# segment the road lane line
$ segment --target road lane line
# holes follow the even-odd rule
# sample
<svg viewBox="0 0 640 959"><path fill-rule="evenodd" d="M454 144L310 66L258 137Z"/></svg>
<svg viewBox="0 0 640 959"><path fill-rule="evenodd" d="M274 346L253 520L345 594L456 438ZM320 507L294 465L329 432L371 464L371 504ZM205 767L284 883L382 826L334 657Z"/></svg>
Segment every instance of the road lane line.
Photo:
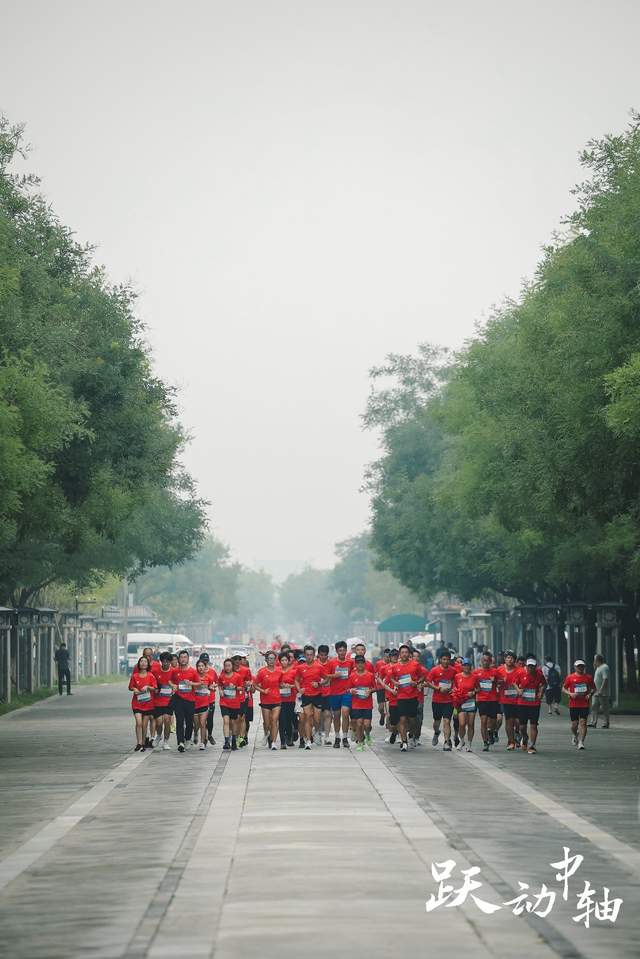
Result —
<svg viewBox="0 0 640 959"><path fill-rule="evenodd" d="M41 828L33 837L25 842L0 862L0 892L10 883L28 869L92 811L110 792L134 771L147 757L149 753L139 754L128 757L73 803L61 814Z"/></svg>
<svg viewBox="0 0 640 959"><path fill-rule="evenodd" d="M513 773L506 772L477 757L453 750L459 760L469 763L478 771L497 782L548 815L567 828L586 839L607 854L613 856L620 861L623 866L637 878L640 874L640 852L575 813L558 801L549 797Z"/></svg>

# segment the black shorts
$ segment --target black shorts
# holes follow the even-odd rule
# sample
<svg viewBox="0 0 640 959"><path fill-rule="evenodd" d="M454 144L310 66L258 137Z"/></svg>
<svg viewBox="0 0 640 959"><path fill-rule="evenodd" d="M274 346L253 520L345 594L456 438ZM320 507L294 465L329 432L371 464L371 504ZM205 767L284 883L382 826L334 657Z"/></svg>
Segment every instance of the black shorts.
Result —
<svg viewBox="0 0 640 959"><path fill-rule="evenodd" d="M310 706L310 705L322 711L323 707L323 701L324 697L317 695L309 696L302 694L301 703L303 707Z"/></svg>
<svg viewBox="0 0 640 959"><path fill-rule="evenodd" d="M440 703L432 701L432 714L434 720L440 720L445 718L451 720L453 713L453 703Z"/></svg>
<svg viewBox="0 0 640 959"><path fill-rule="evenodd" d="M397 725L399 717L398 706L389 704L389 722L391 726Z"/></svg>
<svg viewBox="0 0 640 959"><path fill-rule="evenodd" d="M280 708L281 704L280 702L271 704L262 703L261 701L260 705L261 709L273 710L275 708Z"/></svg>
<svg viewBox="0 0 640 959"><path fill-rule="evenodd" d="M353 720L367 720L371 721L372 717L372 709L352 709L351 711L350 718Z"/></svg>
<svg viewBox="0 0 640 959"><path fill-rule="evenodd" d="M569 706L570 716L570 720L574 722L581 719L588 719L589 713L590 712L589 707L573 707Z"/></svg>
<svg viewBox="0 0 640 959"><path fill-rule="evenodd" d="M418 699L414 697L415 698L399 699L397 704L398 714L399 717L416 718L417 715Z"/></svg>
<svg viewBox="0 0 640 959"><path fill-rule="evenodd" d="M202 714L204 713L208 713L209 708L208 703L207 705L201 706L194 708L194 715Z"/></svg>
<svg viewBox="0 0 640 959"><path fill-rule="evenodd" d="M481 717L484 716L495 719L497 717L498 709L497 710L498 705L496 701L477 701L478 712Z"/></svg>
<svg viewBox="0 0 640 959"><path fill-rule="evenodd" d="M545 699L547 704L550 705L561 702L561 689L560 685L555 687L547 687L545 691Z"/></svg>
<svg viewBox="0 0 640 959"><path fill-rule="evenodd" d="M520 723L525 724L529 722L537 726L539 719L540 709L540 705L520 705L518 707L518 716Z"/></svg>
<svg viewBox="0 0 640 959"><path fill-rule="evenodd" d="M240 709L238 708L235 709L222 705L220 707L220 712L223 717L228 717L233 720L239 718L240 714Z"/></svg>
<svg viewBox="0 0 640 959"><path fill-rule="evenodd" d="M173 715L173 709L171 703L170 703L165 706L155 706L153 710L153 714L155 718L159 718L165 715Z"/></svg>
<svg viewBox="0 0 640 959"><path fill-rule="evenodd" d="M132 710L134 714L146 715L150 718L154 718L154 708L146 710L141 709L133 707Z"/></svg>
<svg viewBox="0 0 640 959"><path fill-rule="evenodd" d="M380 705L384 704L386 695L385 690L376 690L376 697L378 705Z"/></svg>
<svg viewBox="0 0 640 959"><path fill-rule="evenodd" d="M332 712L331 701L331 696L322 696L322 705L321 707L323 712L326 711Z"/></svg>
<svg viewBox="0 0 640 959"><path fill-rule="evenodd" d="M501 705L505 719L519 719L519 708L517 704L510 703L510 704L505 703Z"/></svg>

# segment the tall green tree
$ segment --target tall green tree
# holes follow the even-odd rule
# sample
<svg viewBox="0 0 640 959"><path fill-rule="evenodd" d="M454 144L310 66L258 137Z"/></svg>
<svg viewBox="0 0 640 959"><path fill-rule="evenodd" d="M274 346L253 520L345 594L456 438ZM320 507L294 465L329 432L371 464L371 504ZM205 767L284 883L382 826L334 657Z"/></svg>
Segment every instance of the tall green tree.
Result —
<svg viewBox="0 0 640 959"><path fill-rule="evenodd" d="M329 640L347 628L348 618L338 605L330 586L330 571L312 568L308 566L299 573L290 574L280 587L279 598L287 626L301 625L308 636L313 635L317 640L325 639Z"/></svg>
<svg viewBox="0 0 640 959"><path fill-rule="evenodd" d="M4 490L0 510L0 599L22 606L52 581L87 588L110 574L136 573L155 565L176 563L193 554L203 538L206 504L199 499L192 480L179 464L186 437L177 420L174 392L153 373L141 323L135 313L135 294L128 288L110 284L102 270L94 265L89 248L79 245L37 191L37 179L12 172L17 158L24 152L22 130L0 118L0 454L0 481Z"/></svg>
<svg viewBox="0 0 640 959"><path fill-rule="evenodd" d="M366 532L336 545L337 562L330 573L329 581L330 587L337 597L341 608L351 621L366 620L375 621L383 619L395 612L423 612L423 605L417 597L403 586L387 570L378 570L375 566L375 558L370 545L370 534Z"/></svg>

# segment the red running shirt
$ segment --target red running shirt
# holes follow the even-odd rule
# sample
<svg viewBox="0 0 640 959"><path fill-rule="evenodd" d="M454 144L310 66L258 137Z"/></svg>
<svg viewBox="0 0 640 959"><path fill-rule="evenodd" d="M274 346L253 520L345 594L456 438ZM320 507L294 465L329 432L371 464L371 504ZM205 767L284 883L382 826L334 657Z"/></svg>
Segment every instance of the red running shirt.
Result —
<svg viewBox="0 0 640 959"><path fill-rule="evenodd" d="M350 689L352 696L352 710L358 709L369 710L373 709L372 692L376 686L375 678L371 671L365 669L362 673L358 673L356 669L351 673L350 680Z"/></svg>
<svg viewBox="0 0 640 959"><path fill-rule="evenodd" d="M566 677L563 685L571 692L578 694L569 698L569 706L573 708L589 708L589 692L596 687L592 676L586 673L580 674L574 672Z"/></svg>
<svg viewBox="0 0 640 959"><path fill-rule="evenodd" d="M388 681L393 681L397 687L396 695L398 701L402 701L418 698L418 689L411 683L420 681L423 677L422 666L414 661L410 660L405 663L398 661L387 673Z"/></svg>
<svg viewBox="0 0 640 959"><path fill-rule="evenodd" d="M297 671L297 678L301 686L302 694L306 696L321 696L321 690L320 684L324 674L324 666L316 660L312 664L304 663L299 665Z"/></svg>
<svg viewBox="0 0 640 959"><path fill-rule="evenodd" d="M504 705L516 705L518 701L518 693L515 687L520 671L519 667L514 667L510 670L504 665L497 668L498 678L498 684L499 702Z"/></svg>
<svg viewBox="0 0 640 959"><path fill-rule="evenodd" d="M443 666L439 665L432 668L429 673L428 678L429 682L435 684L437 688L433 690L432 702L449 704L453 703L453 698L452 694L453 686L453 682L457 674L454 668L450 666L445 669Z"/></svg>
<svg viewBox="0 0 640 959"><path fill-rule="evenodd" d="M174 670L171 667L167 670L160 669L154 676L157 684L157 689L155 695L155 706L160 707L169 705L174 692L170 684L173 680L173 674Z"/></svg>
<svg viewBox="0 0 640 959"><path fill-rule="evenodd" d="M218 687L220 691L220 706L234 710L238 710L244 699L244 694L243 690L244 678L239 671L233 672L229 674L223 671L218 678Z"/></svg>
<svg viewBox="0 0 640 959"><path fill-rule="evenodd" d="M485 668L481 667L473 671L473 674L477 680L478 690L476 696L477 702L497 702L498 698L497 691L498 674L497 668L493 667Z"/></svg>
<svg viewBox="0 0 640 959"><path fill-rule="evenodd" d="M332 676L330 687L330 695L334 696L343 694L349 690L349 679L353 666L352 660L347 656L342 661L339 657L335 657L329 660Z"/></svg>
<svg viewBox="0 0 640 959"><path fill-rule="evenodd" d="M292 666L281 672L280 687L280 695L282 703L288 703L295 702L297 693L295 682L295 678L297 674L298 666Z"/></svg>
<svg viewBox="0 0 640 959"><path fill-rule="evenodd" d="M178 687L176 693L180 698L191 702L195 702L195 694L189 683L191 681L197 681L199 677L195 668L188 666L184 668L180 667L173 670L173 681Z"/></svg>
<svg viewBox="0 0 640 959"><path fill-rule="evenodd" d="M154 708L156 704L155 699L156 679L149 670L146 675L142 677L139 672L132 673L129 684L129 688L133 693L131 704L131 708L145 712L151 712ZM148 689L144 687L152 687Z"/></svg>
<svg viewBox="0 0 640 959"><path fill-rule="evenodd" d="M260 703L266 705L275 705L281 703L280 687L283 673L279 666L275 666L273 670L266 666L259 669L255 677L255 685L263 688L266 692L260 692Z"/></svg>

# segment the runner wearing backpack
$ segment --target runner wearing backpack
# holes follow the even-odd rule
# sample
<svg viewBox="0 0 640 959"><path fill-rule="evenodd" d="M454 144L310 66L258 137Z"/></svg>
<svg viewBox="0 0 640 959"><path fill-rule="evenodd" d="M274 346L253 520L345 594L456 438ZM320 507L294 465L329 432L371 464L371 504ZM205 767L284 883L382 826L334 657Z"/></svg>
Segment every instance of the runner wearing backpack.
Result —
<svg viewBox="0 0 640 959"><path fill-rule="evenodd" d="M550 659L546 659L543 670L547 684L545 692L545 698L548 708L549 715L555 714L560 716L560 710L559 705L561 700L562 682L562 678L559 665L555 663Z"/></svg>

